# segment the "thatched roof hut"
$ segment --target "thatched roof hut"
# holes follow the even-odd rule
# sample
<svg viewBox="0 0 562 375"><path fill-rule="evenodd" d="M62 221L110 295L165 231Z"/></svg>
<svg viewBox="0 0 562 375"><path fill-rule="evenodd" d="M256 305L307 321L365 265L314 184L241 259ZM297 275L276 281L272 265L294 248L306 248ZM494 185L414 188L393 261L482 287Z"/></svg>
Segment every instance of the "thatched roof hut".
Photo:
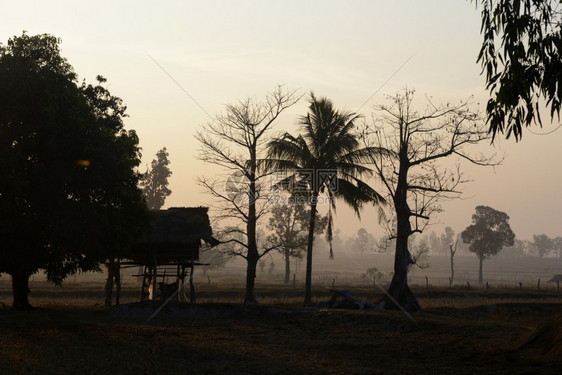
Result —
<svg viewBox="0 0 562 375"><path fill-rule="evenodd" d="M207 207L179 207L166 210L156 210L152 211L154 215L148 232L142 241L132 247L132 258L135 263L150 266L154 264L190 264L199 260L199 250L203 240L212 246L218 244L217 240L212 237L212 231L209 220Z"/></svg>

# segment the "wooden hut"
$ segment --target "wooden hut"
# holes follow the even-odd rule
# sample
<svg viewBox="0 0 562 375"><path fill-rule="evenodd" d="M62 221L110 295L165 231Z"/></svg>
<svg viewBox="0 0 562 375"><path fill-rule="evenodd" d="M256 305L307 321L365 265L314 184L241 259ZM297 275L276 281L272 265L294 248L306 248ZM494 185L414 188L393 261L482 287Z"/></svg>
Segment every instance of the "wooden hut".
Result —
<svg viewBox="0 0 562 375"><path fill-rule="evenodd" d="M203 243L213 246L220 242L213 238L207 207L176 207L165 210L158 210L152 211L154 215L149 230L143 239L132 247L131 258L131 263L144 266L141 300L149 298L154 299L158 278L163 279L159 286L165 286L166 277L176 277L176 288L182 287L186 273L186 268L190 268L190 299L194 301L193 276L194 265L198 264L200 249ZM152 288L152 293L148 292Z"/></svg>

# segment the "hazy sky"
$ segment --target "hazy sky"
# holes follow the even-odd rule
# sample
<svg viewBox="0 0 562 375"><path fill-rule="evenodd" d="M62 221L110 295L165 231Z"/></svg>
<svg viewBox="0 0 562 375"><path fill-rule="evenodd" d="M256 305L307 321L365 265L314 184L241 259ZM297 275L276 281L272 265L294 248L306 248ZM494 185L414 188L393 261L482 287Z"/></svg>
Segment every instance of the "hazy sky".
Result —
<svg viewBox="0 0 562 375"><path fill-rule="evenodd" d="M331 98L337 107L369 115L374 104L383 104L385 94L393 94L406 86L415 89L421 110L425 94L432 96L434 102L456 102L474 95L476 102L485 103L487 98L479 66L476 62L480 41L479 11L467 0L351 1L111 1L90 2L64 1L5 1L1 3L0 39L2 43L26 29L29 34L48 33L62 38L62 52L81 78L93 83L97 74L106 76L112 94L123 98L128 108L126 127L138 131L145 165L151 162L159 148L168 147L173 172L170 187L173 192L165 206L208 205L209 199L194 182L194 177L210 171L196 158L197 145L193 137L195 131L213 115L222 111L224 104L249 96L261 98L277 84ZM484 144L478 151L507 153L505 163L494 169L466 168L466 173L475 181L465 187L465 199L446 203L438 220L459 232L469 225L475 205L488 205L510 214L512 227L519 239L531 238L533 234L562 235L560 223L562 176L557 164L562 158L562 130L547 136L537 136L525 131L522 143L502 141L494 147ZM360 223L346 210L339 206L336 224L347 235L362 227L377 235L381 234L372 209L364 212ZM281 117L276 130L293 130L296 117L306 112L306 97ZM151 56L202 106L202 110L154 63ZM372 99L361 107L375 93Z"/></svg>

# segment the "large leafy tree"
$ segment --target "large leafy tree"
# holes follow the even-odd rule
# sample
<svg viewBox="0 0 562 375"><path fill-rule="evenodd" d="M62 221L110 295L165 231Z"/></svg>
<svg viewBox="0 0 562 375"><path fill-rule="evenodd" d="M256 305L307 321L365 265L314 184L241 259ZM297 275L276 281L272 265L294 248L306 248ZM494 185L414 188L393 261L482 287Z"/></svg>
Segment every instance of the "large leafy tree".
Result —
<svg viewBox="0 0 562 375"><path fill-rule="evenodd" d="M488 119L490 130L494 135L505 132L508 139L512 133L517 141L522 138L522 128L535 123L542 126L540 111L543 102L550 110L550 117L559 116L562 97L562 58L561 54L562 44L562 8L559 0L476 0L482 6L481 15L482 19L481 32L483 39L478 59L486 76L487 87L491 96L487 106Z"/></svg>
<svg viewBox="0 0 562 375"><path fill-rule="evenodd" d="M483 279L482 269L483 261L498 253L504 247L513 246L514 242L515 236L509 224L509 216L505 213L494 209L490 207L481 205L476 207L476 212L472 217L472 224L465 229L461 234L463 242L469 244L469 250L477 255L479 262L479 282L482 283Z"/></svg>
<svg viewBox="0 0 562 375"><path fill-rule="evenodd" d="M363 164L375 150L371 148L361 148L358 139L358 135L354 132L358 114L336 110L328 98L318 98L311 93L308 113L300 118L300 134L296 136L287 133L269 142L268 167L286 173L277 185L292 191L298 191L308 197L310 212L307 247L307 257L304 305L311 305L311 285L313 244L317 214L317 206L322 193L327 195L331 210L335 208L335 198L341 198L354 209L358 216L364 203L380 204L385 201L382 196L360 178L373 172ZM331 240L332 226L332 218L330 210L328 215L327 238Z"/></svg>
<svg viewBox="0 0 562 375"><path fill-rule="evenodd" d="M140 161L138 139L134 131L128 131L123 128L124 106L119 98L112 96L101 84L106 80L99 75L97 85L78 84L72 66L59 53L60 40L49 34L30 36L25 33L0 46L0 233L2 240L0 250L0 272L11 274L13 291L13 308L30 309L28 278L40 269L45 270L50 281L59 283L68 275L80 270L85 271L99 269L99 263L116 255L125 255L129 244L143 231L146 221L146 208L141 192L137 187L139 174L134 171Z"/></svg>
<svg viewBox="0 0 562 375"><path fill-rule="evenodd" d="M156 159L152 160L150 167L144 175L141 181L141 187L146 200L147 205L149 209L158 210L163 206L166 198L171 194L171 190L167 187L169 183L168 179L172 173L169 167L170 162L168 158L170 156L165 146L156 153Z"/></svg>

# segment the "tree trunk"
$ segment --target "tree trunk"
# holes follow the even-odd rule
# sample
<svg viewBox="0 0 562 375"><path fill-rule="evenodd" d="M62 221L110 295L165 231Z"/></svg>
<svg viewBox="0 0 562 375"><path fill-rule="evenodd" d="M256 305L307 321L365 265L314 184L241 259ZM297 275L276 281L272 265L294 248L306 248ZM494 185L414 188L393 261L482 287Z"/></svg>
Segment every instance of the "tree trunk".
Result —
<svg viewBox="0 0 562 375"><path fill-rule="evenodd" d="M115 303L117 307L120 303L121 284L120 263L120 258L118 258L117 261L115 278L116 288L116 292Z"/></svg>
<svg viewBox="0 0 562 375"><path fill-rule="evenodd" d="M305 294L304 305L308 306L312 305L311 296L311 285L312 263L312 258L313 244L315 224L316 214L316 208L317 204L318 192L313 192L310 203L310 210L309 231L307 249L307 262L306 266L305 289Z"/></svg>
<svg viewBox="0 0 562 375"><path fill-rule="evenodd" d="M451 266L451 285L453 284L454 280L454 256L452 252L451 254L450 262Z"/></svg>
<svg viewBox="0 0 562 375"><path fill-rule="evenodd" d="M410 256L407 247L407 238L404 240L397 241L394 268L394 273L388 292L393 298L399 304L407 311L420 311L421 308L415 296L408 286L407 279L408 268L410 260ZM383 300L385 301L385 309L394 309L400 308L386 295Z"/></svg>
<svg viewBox="0 0 562 375"><path fill-rule="evenodd" d="M407 142L404 142L400 149L399 156L400 161L399 166L398 179L394 199L394 205L397 223L396 244L394 268L394 274L389 288L388 293L394 300L385 295L384 300L386 309L398 309L397 303L401 305L406 311L420 311L421 308L415 296L408 286L407 279L408 269L411 262L411 257L408 248L408 239L412 232L410 221L410 217L412 213L408 205L407 198L407 176L409 167Z"/></svg>
<svg viewBox="0 0 562 375"><path fill-rule="evenodd" d="M17 271L12 274L12 281L13 303L12 308L16 310L29 310L33 309L28 299L28 295L30 292L28 283L31 273L27 272Z"/></svg>
<svg viewBox="0 0 562 375"><path fill-rule="evenodd" d="M478 282L481 283L483 282L483 258L481 257L479 257L479 278Z"/></svg>
<svg viewBox="0 0 562 375"><path fill-rule="evenodd" d="M284 253L285 261L285 278L284 280L285 284L289 284L290 280L290 250L287 248L286 248Z"/></svg>
<svg viewBox="0 0 562 375"><path fill-rule="evenodd" d="M259 258L257 250L254 246L253 252L249 246L248 250L247 263L246 286L246 292L245 296L244 303L257 303L254 292L257 266Z"/></svg>

